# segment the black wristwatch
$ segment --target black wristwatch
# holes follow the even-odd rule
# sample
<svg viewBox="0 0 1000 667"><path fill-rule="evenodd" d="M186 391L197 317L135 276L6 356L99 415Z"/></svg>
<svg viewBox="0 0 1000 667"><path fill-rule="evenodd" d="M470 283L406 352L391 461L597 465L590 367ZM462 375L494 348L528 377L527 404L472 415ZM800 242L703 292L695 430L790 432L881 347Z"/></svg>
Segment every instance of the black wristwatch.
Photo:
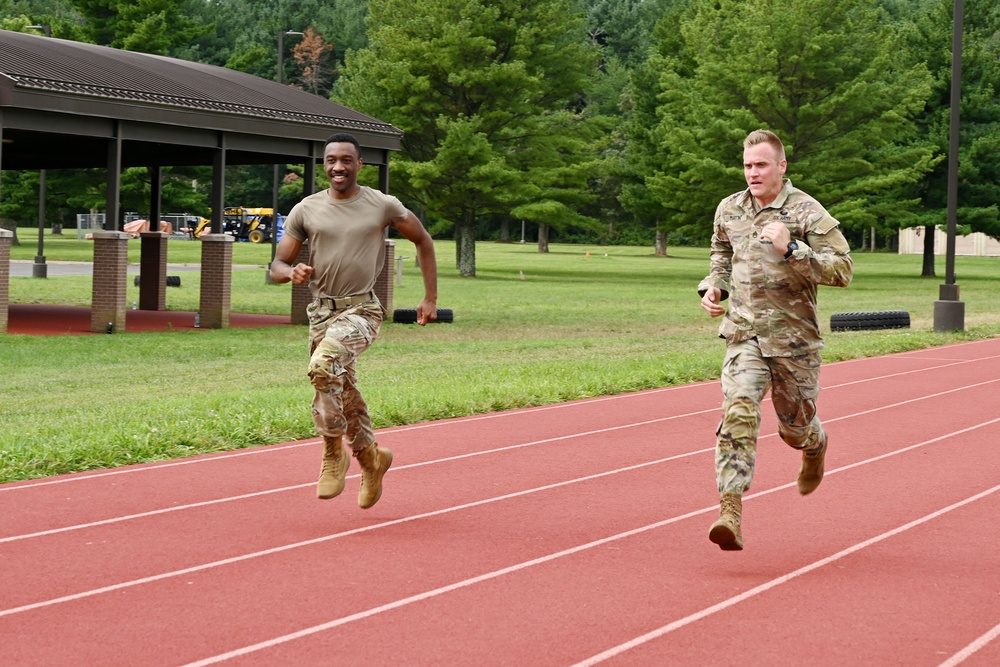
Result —
<svg viewBox="0 0 1000 667"><path fill-rule="evenodd" d="M798 248L799 244L794 239L787 244L787 250L783 257L788 260Z"/></svg>

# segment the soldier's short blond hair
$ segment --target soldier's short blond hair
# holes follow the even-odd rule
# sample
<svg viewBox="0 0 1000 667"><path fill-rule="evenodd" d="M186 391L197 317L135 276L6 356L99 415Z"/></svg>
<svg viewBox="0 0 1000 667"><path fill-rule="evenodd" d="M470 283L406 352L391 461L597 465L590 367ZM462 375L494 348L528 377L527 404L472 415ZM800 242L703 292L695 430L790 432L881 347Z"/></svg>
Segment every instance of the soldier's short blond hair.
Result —
<svg viewBox="0 0 1000 667"><path fill-rule="evenodd" d="M745 139L744 144L744 149L763 143L768 143L773 147L777 156L779 162L786 159L784 146L780 138L773 132L763 129L759 129L750 133Z"/></svg>

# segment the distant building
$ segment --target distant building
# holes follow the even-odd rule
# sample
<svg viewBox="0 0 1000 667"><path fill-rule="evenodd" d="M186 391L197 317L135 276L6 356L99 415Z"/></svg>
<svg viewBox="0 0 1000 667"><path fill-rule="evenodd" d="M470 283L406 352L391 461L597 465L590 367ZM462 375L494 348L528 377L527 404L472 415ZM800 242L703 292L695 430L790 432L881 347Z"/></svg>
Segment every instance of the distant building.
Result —
<svg viewBox="0 0 1000 667"><path fill-rule="evenodd" d="M964 236L957 236L955 240L955 254L967 256L983 256L1000 257L1000 241L978 232ZM923 254L925 228L921 227L901 229L899 233L898 254ZM934 255L946 255L947 232L937 227L935 232L934 245Z"/></svg>

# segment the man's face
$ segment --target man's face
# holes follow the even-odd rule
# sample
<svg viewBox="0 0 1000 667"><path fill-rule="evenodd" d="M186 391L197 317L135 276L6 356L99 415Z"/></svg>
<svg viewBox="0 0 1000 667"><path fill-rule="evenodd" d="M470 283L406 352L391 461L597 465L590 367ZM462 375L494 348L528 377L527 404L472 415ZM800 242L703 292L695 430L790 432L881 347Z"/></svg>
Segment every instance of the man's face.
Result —
<svg viewBox="0 0 1000 667"><path fill-rule="evenodd" d="M357 182L357 178L362 162L354 145L349 142L332 142L325 147L324 156L324 170L330 182L332 190L340 194L353 194Z"/></svg>
<svg viewBox="0 0 1000 667"><path fill-rule="evenodd" d="M744 169L746 181L752 194L760 204L765 206L775 199L782 188L787 162L783 160L779 160L774 147L767 143L759 143L744 149Z"/></svg>

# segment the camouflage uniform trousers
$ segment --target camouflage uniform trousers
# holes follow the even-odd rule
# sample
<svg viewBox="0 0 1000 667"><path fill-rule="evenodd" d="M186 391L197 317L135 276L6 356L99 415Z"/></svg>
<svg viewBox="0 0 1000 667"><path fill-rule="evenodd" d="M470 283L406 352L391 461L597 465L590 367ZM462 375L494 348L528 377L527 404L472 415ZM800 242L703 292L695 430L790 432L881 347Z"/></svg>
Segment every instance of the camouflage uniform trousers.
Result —
<svg viewBox="0 0 1000 667"><path fill-rule="evenodd" d="M723 416L717 431L716 460L716 475L720 494L733 493L741 495L749 489L753 477L761 415L761 405L766 393L770 390L774 409L778 419L778 433L784 442L795 449L814 452L826 445L827 437L817 416L816 401L819 391L820 354L815 352L793 357L763 357L756 338L728 345L722 369Z"/></svg>
<svg viewBox="0 0 1000 667"><path fill-rule="evenodd" d="M308 373L315 390L312 406L313 419L317 431L321 436L334 437L343 436L344 445L357 452L375 441L367 406L357 386L356 371L356 360L377 338L385 312L378 300L374 300L342 310L334 310L320 301L315 300L306 308L310 324L310 358Z"/></svg>

